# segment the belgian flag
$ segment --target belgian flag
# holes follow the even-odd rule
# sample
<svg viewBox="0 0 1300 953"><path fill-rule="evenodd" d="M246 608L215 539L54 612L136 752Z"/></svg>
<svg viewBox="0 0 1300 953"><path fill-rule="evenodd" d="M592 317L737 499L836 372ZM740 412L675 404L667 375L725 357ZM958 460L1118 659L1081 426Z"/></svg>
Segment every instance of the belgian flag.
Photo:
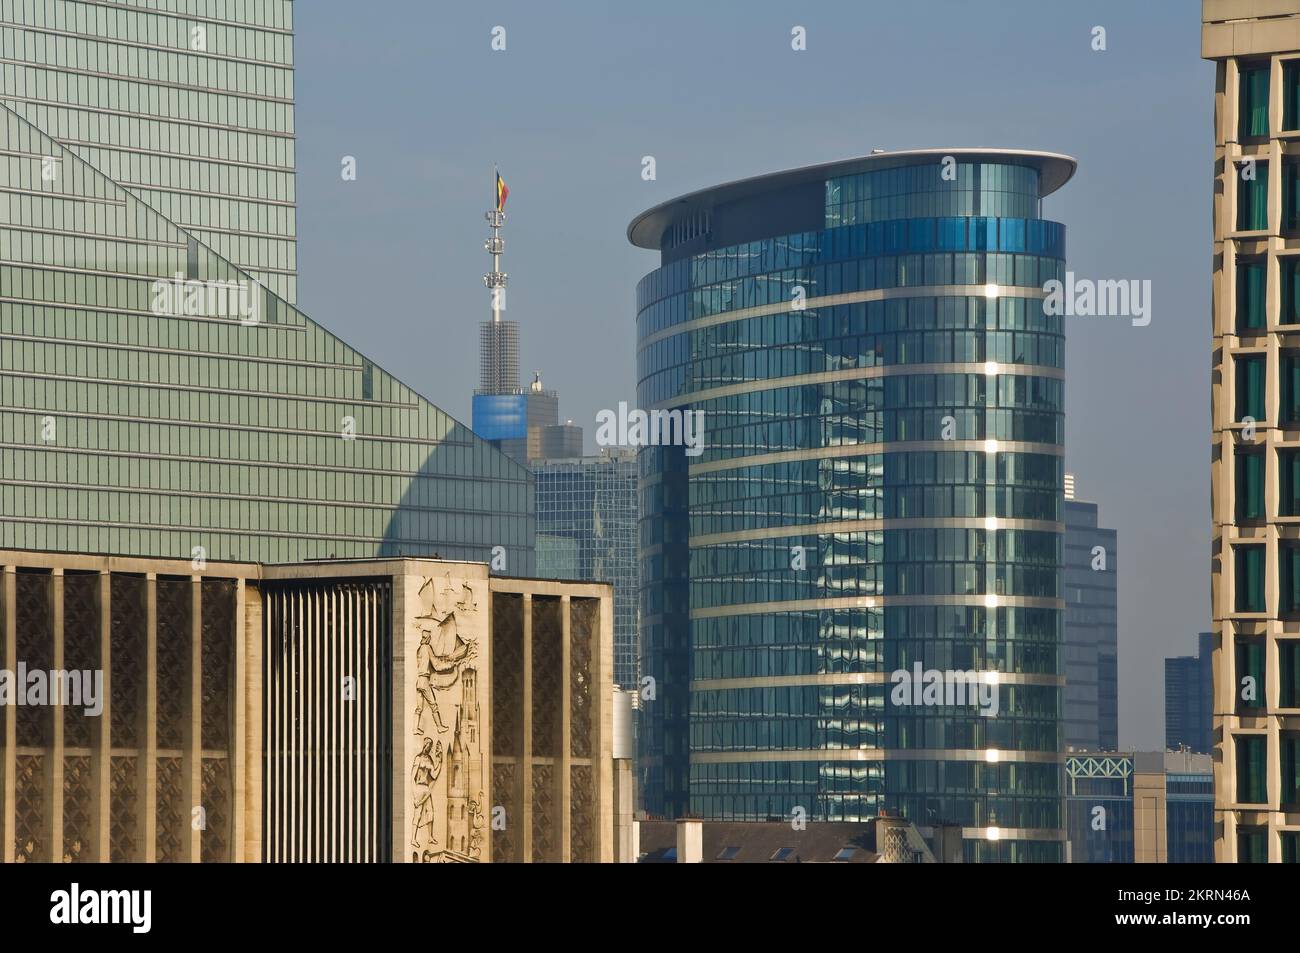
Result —
<svg viewBox="0 0 1300 953"><path fill-rule="evenodd" d="M509 194L509 188L497 171L496 176L496 209L502 212Z"/></svg>

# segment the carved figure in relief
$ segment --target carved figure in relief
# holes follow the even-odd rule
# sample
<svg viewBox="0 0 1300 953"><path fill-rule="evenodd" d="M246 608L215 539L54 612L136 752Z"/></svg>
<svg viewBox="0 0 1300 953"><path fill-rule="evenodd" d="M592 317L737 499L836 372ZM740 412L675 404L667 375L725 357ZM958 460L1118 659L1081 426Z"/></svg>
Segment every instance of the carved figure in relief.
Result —
<svg viewBox="0 0 1300 953"><path fill-rule="evenodd" d="M427 843L431 845L438 843L433 833L435 818L433 788L441 775L443 760L443 748L440 741L435 744L434 739L427 738L413 761L413 781L416 787L413 805L413 824L411 846L417 849L421 847L420 831L427 829Z"/></svg>

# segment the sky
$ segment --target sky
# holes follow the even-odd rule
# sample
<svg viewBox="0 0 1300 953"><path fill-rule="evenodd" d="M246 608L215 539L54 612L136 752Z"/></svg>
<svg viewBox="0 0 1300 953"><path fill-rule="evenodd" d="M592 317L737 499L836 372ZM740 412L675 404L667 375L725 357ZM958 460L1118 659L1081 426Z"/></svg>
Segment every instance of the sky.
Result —
<svg viewBox="0 0 1300 953"><path fill-rule="evenodd" d="M657 264L657 254L628 245L625 227L637 213L673 196L733 179L888 149L987 147L1036 149L1069 154L1080 162L1075 179L1044 202L1044 217L1067 224L1069 269L1081 277L1151 281L1151 323L1143 328L1117 318L1067 318L1066 469L1076 475L1078 497L1099 503L1102 523L1118 532L1120 745L1141 751L1163 748L1163 657L1195 653L1195 635L1210 623L1210 312L1213 65L1199 59L1199 4L1190 0L907 0L572 2L431 3L427 0L312 0L295 4L299 304L305 312L465 423L478 370L477 324L488 315L484 212L491 207L495 166L511 188L505 225L508 317L521 323L521 376L560 391L561 416L585 427L590 452L597 411L635 400L634 285ZM344 156L356 157L355 182L340 175ZM795 26L806 30L806 50L790 48ZM641 178L644 156L655 157L655 180ZM505 28L505 50L491 49L497 26ZM1104 27L1105 50L1094 50L1097 26Z"/></svg>

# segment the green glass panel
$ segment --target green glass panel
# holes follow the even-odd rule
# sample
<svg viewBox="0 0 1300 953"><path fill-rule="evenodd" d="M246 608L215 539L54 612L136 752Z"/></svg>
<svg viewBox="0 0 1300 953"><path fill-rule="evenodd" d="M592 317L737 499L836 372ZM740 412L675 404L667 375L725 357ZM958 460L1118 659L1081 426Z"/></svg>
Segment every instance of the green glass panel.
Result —
<svg viewBox="0 0 1300 953"><path fill-rule="evenodd" d="M1265 360L1263 356L1237 359L1237 420L1242 421L1248 417L1258 422L1263 422L1266 418L1265 387Z"/></svg>
<svg viewBox="0 0 1300 953"><path fill-rule="evenodd" d="M1278 641L1280 666L1280 706L1284 708L1300 708L1300 640L1287 639ZM1300 565L1300 557L1295 560Z"/></svg>
<svg viewBox="0 0 1300 953"><path fill-rule="evenodd" d="M1237 271L1238 311L1237 320L1239 332L1263 330L1266 323L1266 267L1264 262L1251 260L1238 265Z"/></svg>
<svg viewBox="0 0 1300 953"><path fill-rule="evenodd" d="M1241 74L1241 104L1239 129L1241 138L1267 136L1269 131L1268 124L1269 89L1269 66L1261 66L1244 70Z"/></svg>
<svg viewBox="0 0 1300 953"><path fill-rule="evenodd" d="M1264 612L1264 547L1256 545L1244 545L1236 547L1236 611L1255 613Z"/></svg>
<svg viewBox="0 0 1300 953"><path fill-rule="evenodd" d="M1262 638L1238 639L1235 646L1236 656L1236 696L1238 709L1251 709L1264 707L1265 671L1265 647Z"/></svg>
<svg viewBox="0 0 1300 953"><path fill-rule="evenodd" d="M1280 798L1282 805L1293 805L1300 804L1300 734L1285 732L1280 735L1282 788Z"/></svg>
<svg viewBox="0 0 1300 953"><path fill-rule="evenodd" d="M1237 775L1237 802L1245 804L1261 804L1267 802L1266 766L1267 737L1263 736L1252 735L1236 737Z"/></svg>
<svg viewBox="0 0 1300 953"><path fill-rule="evenodd" d="M1236 460L1237 466L1236 488L1237 516L1238 521L1260 520L1264 518L1264 456L1262 452L1238 453Z"/></svg>
<svg viewBox="0 0 1300 953"><path fill-rule="evenodd" d="M1269 165L1265 162L1257 162L1252 166L1240 166L1238 172L1238 230L1243 231L1267 230L1268 226Z"/></svg>

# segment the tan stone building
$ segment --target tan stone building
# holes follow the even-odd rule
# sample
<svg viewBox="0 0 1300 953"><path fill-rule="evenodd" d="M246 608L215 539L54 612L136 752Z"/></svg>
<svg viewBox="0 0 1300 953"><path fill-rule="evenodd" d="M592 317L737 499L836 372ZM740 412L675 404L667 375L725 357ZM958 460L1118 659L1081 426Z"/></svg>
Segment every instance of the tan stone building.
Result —
<svg viewBox="0 0 1300 953"><path fill-rule="evenodd" d="M611 587L605 585L491 577L485 564L420 559L336 561L274 566L12 552L2 552L0 704L0 809L5 861L613 861L618 840L628 842L631 773L626 743L615 760Z"/></svg>
<svg viewBox="0 0 1300 953"><path fill-rule="evenodd" d="M1202 56L1216 63L1215 100L1212 423L1212 574L1216 825L1218 862L1275 862L1300 860L1300 27L1300 0L1203 0Z"/></svg>

